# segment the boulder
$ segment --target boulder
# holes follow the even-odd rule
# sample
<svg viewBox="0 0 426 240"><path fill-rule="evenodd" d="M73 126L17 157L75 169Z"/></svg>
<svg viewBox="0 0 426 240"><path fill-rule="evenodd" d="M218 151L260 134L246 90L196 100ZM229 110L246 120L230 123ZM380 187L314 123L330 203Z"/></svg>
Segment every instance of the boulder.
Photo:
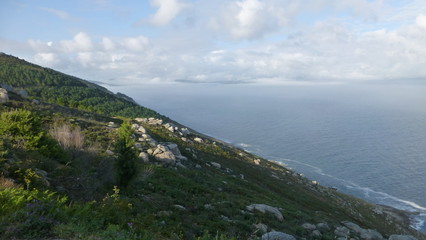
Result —
<svg viewBox="0 0 426 240"><path fill-rule="evenodd" d="M186 128L181 128L181 131L182 135L186 137L186 136L190 135L190 131Z"/></svg>
<svg viewBox="0 0 426 240"><path fill-rule="evenodd" d="M27 91L25 91L24 89L20 89L17 91L15 92L23 98L28 98L28 94Z"/></svg>
<svg viewBox="0 0 426 240"><path fill-rule="evenodd" d="M262 235L261 240L295 240L297 239L293 236L282 232L277 232L273 231Z"/></svg>
<svg viewBox="0 0 426 240"><path fill-rule="evenodd" d="M410 235L391 235L389 238L389 240L418 240L418 239Z"/></svg>
<svg viewBox="0 0 426 240"><path fill-rule="evenodd" d="M256 165L260 165L261 160L259 159L255 159L254 162Z"/></svg>
<svg viewBox="0 0 426 240"><path fill-rule="evenodd" d="M221 168L221 164L220 164L216 162L210 162L210 164L216 168L220 169Z"/></svg>
<svg viewBox="0 0 426 240"><path fill-rule="evenodd" d="M137 129L137 131L143 134L146 134L146 130L143 126L139 126Z"/></svg>
<svg viewBox="0 0 426 240"><path fill-rule="evenodd" d="M349 229L343 226L339 226L341 227L337 227L334 232L334 234L338 237L342 237L347 238L345 237L349 236L350 231L349 230Z"/></svg>
<svg viewBox="0 0 426 240"><path fill-rule="evenodd" d="M155 159L161 163L161 164L166 165L175 165L176 161L175 155L172 152L168 151L164 151L166 152L159 153L155 155L154 154Z"/></svg>
<svg viewBox="0 0 426 240"><path fill-rule="evenodd" d="M165 143L165 144L170 151L174 153L172 154L175 154L175 156L181 156L181 153L179 149L177 144L173 143Z"/></svg>
<svg viewBox="0 0 426 240"><path fill-rule="evenodd" d="M198 143L203 143L203 139L202 139L198 137L194 138L194 141Z"/></svg>
<svg viewBox="0 0 426 240"><path fill-rule="evenodd" d="M260 213L265 213L267 212L273 214L279 221L283 221L284 218L283 217L281 213L277 208L264 204L252 204L248 206L245 208L249 211L253 211L256 210L262 212Z"/></svg>
<svg viewBox="0 0 426 240"><path fill-rule="evenodd" d="M266 225L262 223L257 223L259 224L253 224L253 225L257 232L264 233L266 233L268 228L267 225Z"/></svg>
<svg viewBox="0 0 426 240"><path fill-rule="evenodd" d="M12 92L13 91L13 87L7 84L1 83L0 86L2 88L9 92Z"/></svg>
<svg viewBox="0 0 426 240"><path fill-rule="evenodd" d="M342 224L349 229L358 235L360 235L364 229L360 227L356 224L348 221L343 221Z"/></svg>
<svg viewBox="0 0 426 240"><path fill-rule="evenodd" d="M142 161L146 163L149 162L149 157L148 153L144 152L141 152L139 155L139 156L142 160Z"/></svg>
<svg viewBox="0 0 426 240"><path fill-rule="evenodd" d="M306 229L304 230L312 231L316 229L316 226L313 224L308 223L304 223L303 225L302 223L302 228Z"/></svg>
<svg viewBox="0 0 426 240"><path fill-rule="evenodd" d="M6 89L0 88L0 103L5 103L9 101L8 92Z"/></svg>
<svg viewBox="0 0 426 240"><path fill-rule="evenodd" d="M322 233L318 230L314 230L310 235L312 238L317 239L321 239L322 237Z"/></svg>
<svg viewBox="0 0 426 240"><path fill-rule="evenodd" d="M132 124L131 128L132 126L132 129L136 130L140 127L139 126L138 124Z"/></svg>
<svg viewBox="0 0 426 240"><path fill-rule="evenodd" d="M316 226L317 229L322 233L324 233L330 230L330 228L328 224L326 223L318 223Z"/></svg>
<svg viewBox="0 0 426 240"><path fill-rule="evenodd" d="M361 232L360 237L361 239L368 240L382 240L383 238L383 237L380 233L375 230L369 229L365 229Z"/></svg>

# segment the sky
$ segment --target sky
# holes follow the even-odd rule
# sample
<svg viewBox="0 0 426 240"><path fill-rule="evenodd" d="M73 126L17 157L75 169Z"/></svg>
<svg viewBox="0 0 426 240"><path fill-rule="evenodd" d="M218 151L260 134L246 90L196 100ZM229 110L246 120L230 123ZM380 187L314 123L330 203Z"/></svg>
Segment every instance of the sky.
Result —
<svg viewBox="0 0 426 240"><path fill-rule="evenodd" d="M174 83L272 84L318 84L365 83L378 82L382 83L411 82L426 83L426 1L422 0L197 0L78 0L68 1L46 0L0 0L0 52L10 54L34 63L85 79L113 86Z"/></svg>

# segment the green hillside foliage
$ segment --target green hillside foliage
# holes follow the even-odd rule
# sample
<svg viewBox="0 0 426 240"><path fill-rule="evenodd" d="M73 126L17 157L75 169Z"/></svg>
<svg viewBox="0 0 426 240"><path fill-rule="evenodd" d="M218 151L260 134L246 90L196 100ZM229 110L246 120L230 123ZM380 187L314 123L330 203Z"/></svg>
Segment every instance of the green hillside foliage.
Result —
<svg viewBox="0 0 426 240"><path fill-rule="evenodd" d="M392 234L410 234L421 240L426 238L409 227L406 213L384 208L381 213L374 210L377 206L317 184L282 166L206 136L193 132L185 138L175 131L171 132L163 126L141 122L123 117L116 118L86 109L98 104L69 107L69 98L64 98L61 105L58 100L36 103L12 93L8 102L0 104L0 239L106 239L117 240L138 239L170 240L186 239L203 240L260 239L263 233L255 226L264 223L268 231L275 230L290 234L301 240L336 239L334 231L344 221L351 221L367 229L376 229L386 237ZM175 143L185 159L181 160L182 166L161 163L152 152L146 161L136 155L140 151L157 150L158 144ZM16 69L12 70L2 65L2 69L18 76L26 72L59 73L9 57L5 57ZM79 91L88 93L97 87L71 86L65 87L61 82L59 86L48 86L54 91L67 91L73 95L78 93L79 105L90 101L91 95L80 95ZM269 212L251 211L246 207L252 204L266 204L275 208L282 214L282 221ZM323 231L319 239L301 225L305 223L327 223L330 228ZM27 90L35 92L42 87L36 82L26 80L22 82ZM112 105L123 103L111 93ZM93 93L101 98L109 93L100 90ZM149 135L156 143L144 141L144 135ZM84 82L78 80L67 83L77 85ZM19 82L9 77L8 84ZM352 232L350 238L361 239ZM141 126L146 133L136 132ZM199 137L204 139L201 143L194 140ZM52 94L49 99L57 98Z"/></svg>
<svg viewBox="0 0 426 240"><path fill-rule="evenodd" d="M85 111L94 112L111 116L140 117L160 117L160 115L154 111L140 106L130 101L126 100L122 97L118 97L104 88L84 80L58 72L54 70L38 66L8 55L0 53L0 83L7 84L16 88L23 88L29 93L29 97L41 100L49 103L61 105Z"/></svg>

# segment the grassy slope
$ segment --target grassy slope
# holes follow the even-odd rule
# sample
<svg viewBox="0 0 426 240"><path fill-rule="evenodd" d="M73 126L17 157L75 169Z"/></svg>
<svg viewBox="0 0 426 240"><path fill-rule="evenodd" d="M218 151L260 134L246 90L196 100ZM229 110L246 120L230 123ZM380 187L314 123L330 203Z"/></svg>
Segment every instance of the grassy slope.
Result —
<svg viewBox="0 0 426 240"><path fill-rule="evenodd" d="M147 132L157 140L177 143L183 155L187 156L186 169L163 168L151 163L139 163L139 173L127 189L122 189L120 199L109 204L112 189L115 182L114 158L105 154L105 150L110 147L115 137L115 131L106 127L108 121L122 122L119 119L44 102L38 105L11 93L12 101L0 106L0 113L14 109L27 109L41 117L47 130L58 119L81 127L86 137L86 144L83 149L67 152L66 160L47 158L36 153L25 151L12 151L8 168L3 166L2 175L15 179L17 183L23 183L21 179L13 174L13 170L20 168L40 169L46 171L51 186L43 184L33 185L40 189L49 189L62 195L66 195L71 203L58 208L62 216L55 216L55 223L50 223L51 229L45 236L69 239L83 239L100 237L104 239L116 239L118 232L127 238L141 239L141 235L156 239L190 239L201 235L208 230L213 236L217 233L242 239L258 236L252 224L264 223L271 229L287 232L298 237L309 237L301 225L306 222L315 223L326 222L333 226L344 220L352 221L365 228L376 229L385 235L396 233L417 234L408 228L405 222L391 217L396 211L391 213L375 214L372 210L376 206L321 186L314 186L307 180L277 164L263 159L260 165L253 164L258 157L210 138L203 144L183 142L179 137L160 126L145 125ZM281 208L284 218L282 223L269 214L253 213L246 212L244 207L253 203L262 203ZM14 232L10 225L24 226L26 222L20 222L9 212L1 218L0 227L9 238ZM221 170L206 164L212 161L222 164ZM331 229L323 238L331 240L334 236ZM34 234L45 234L36 228ZM184 206L185 210L178 209L174 205ZM195 168L198 163L202 168ZM134 232L140 235L130 235ZM130 230L128 223L132 223Z"/></svg>

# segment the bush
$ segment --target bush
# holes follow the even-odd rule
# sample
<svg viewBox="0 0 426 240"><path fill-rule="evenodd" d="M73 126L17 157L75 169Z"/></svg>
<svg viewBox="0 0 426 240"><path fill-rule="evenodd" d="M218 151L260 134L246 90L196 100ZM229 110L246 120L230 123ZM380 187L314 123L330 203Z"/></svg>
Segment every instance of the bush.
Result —
<svg viewBox="0 0 426 240"><path fill-rule="evenodd" d="M44 135L44 133L41 128L41 123L38 117L34 116L30 111L26 110L13 110L15 111L4 112L0 114L0 137L7 140L11 143L13 147L17 148L21 148L27 150L35 150L39 147L40 141Z"/></svg>
<svg viewBox="0 0 426 240"><path fill-rule="evenodd" d="M115 145L115 151L117 154L116 164L118 180L118 185L121 187L126 187L130 181L137 173L137 153L133 147L134 141L132 138L133 131L129 122L124 122L118 130L118 139Z"/></svg>

